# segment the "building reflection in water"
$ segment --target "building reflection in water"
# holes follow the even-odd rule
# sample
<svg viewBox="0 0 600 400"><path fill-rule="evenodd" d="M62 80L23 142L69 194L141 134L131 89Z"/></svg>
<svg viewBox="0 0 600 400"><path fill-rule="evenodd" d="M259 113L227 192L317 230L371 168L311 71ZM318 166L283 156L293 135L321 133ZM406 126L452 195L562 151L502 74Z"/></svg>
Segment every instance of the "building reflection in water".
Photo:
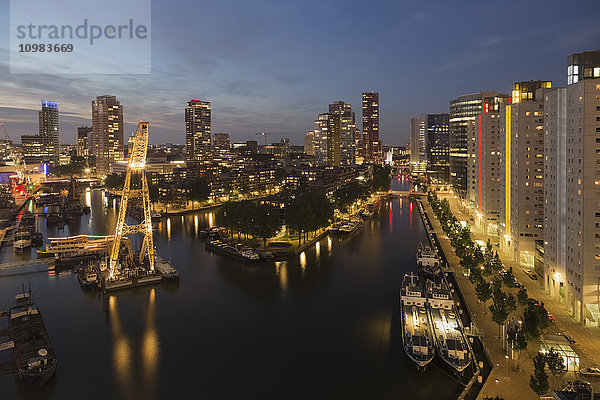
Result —
<svg viewBox="0 0 600 400"><path fill-rule="evenodd" d="M195 215L194 218L194 235L197 236L198 236L198 215Z"/></svg>
<svg viewBox="0 0 600 400"><path fill-rule="evenodd" d="M169 218L167 218L167 225L166 223L167 229L167 239L170 240L171 238L171 219Z"/></svg>
<svg viewBox="0 0 600 400"><path fill-rule="evenodd" d="M158 331L156 325L155 296L155 289L151 288L149 296L144 332L141 341L131 340L123 330L118 310L117 299L114 295L109 297L109 316L113 338L113 369L121 399L135 399L139 398L150 399L156 398L158 378L158 367L160 354ZM141 382L136 381L137 375L135 359L141 359ZM133 354L139 350L139 357Z"/></svg>
<svg viewBox="0 0 600 400"><path fill-rule="evenodd" d="M285 292L287 291L288 282L287 271L287 261L282 261L278 262L275 262L275 268L276 274L279 279L280 285L282 291Z"/></svg>
<svg viewBox="0 0 600 400"><path fill-rule="evenodd" d="M320 241L318 241L315 243L315 247L316 257L317 261L319 261L320 253Z"/></svg>
<svg viewBox="0 0 600 400"><path fill-rule="evenodd" d="M213 212L210 212L208 215L208 220L209 228L212 228L214 225L214 217Z"/></svg>
<svg viewBox="0 0 600 400"><path fill-rule="evenodd" d="M328 236L327 238L328 248L328 255L331 255L332 246L332 242L331 237Z"/></svg>
<svg viewBox="0 0 600 400"><path fill-rule="evenodd" d="M303 278L305 274L306 264L306 255L304 251L300 254L300 266L301 268L302 276Z"/></svg>
<svg viewBox="0 0 600 400"><path fill-rule="evenodd" d="M389 232L392 233L393 227L393 204L391 200L388 205L389 209Z"/></svg>

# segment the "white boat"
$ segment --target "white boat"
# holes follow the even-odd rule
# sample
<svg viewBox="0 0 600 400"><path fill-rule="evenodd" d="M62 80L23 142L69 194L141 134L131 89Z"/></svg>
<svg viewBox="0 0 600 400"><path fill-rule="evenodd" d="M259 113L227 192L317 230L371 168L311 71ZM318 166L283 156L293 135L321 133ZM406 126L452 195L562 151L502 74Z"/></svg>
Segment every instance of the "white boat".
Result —
<svg viewBox="0 0 600 400"><path fill-rule="evenodd" d="M427 310L427 301L420 282L419 277L412 273L404 275L401 291L400 304L401 323L403 346L406 353L412 361L416 363L419 369L422 370L431 362L435 354L433 334L431 327Z"/></svg>
<svg viewBox="0 0 600 400"><path fill-rule="evenodd" d="M438 354L443 360L460 375L471 362L471 356L460 318L458 314L451 294L445 281L441 278L435 276L434 280L428 279L426 282L426 293L431 324L434 330L434 336Z"/></svg>
<svg viewBox="0 0 600 400"><path fill-rule="evenodd" d="M14 250L19 251L23 251L31 246L31 235L28 229L21 228L17 230L14 237L13 246Z"/></svg>
<svg viewBox="0 0 600 400"><path fill-rule="evenodd" d="M421 271L431 275L434 275L441 271L441 260L436 250L432 247L426 246L421 243L417 249L416 255L417 261L417 265Z"/></svg>

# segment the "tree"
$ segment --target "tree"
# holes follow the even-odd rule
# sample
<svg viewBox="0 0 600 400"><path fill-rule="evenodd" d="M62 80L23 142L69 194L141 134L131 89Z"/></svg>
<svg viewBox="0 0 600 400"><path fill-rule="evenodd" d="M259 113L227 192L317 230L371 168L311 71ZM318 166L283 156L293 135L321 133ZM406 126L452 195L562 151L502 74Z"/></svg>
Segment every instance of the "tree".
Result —
<svg viewBox="0 0 600 400"><path fill-rule="evenodd" d="M279 216L279 209L273 206L266 204L257 205L254 211L254 220L255 222L252 234L261 237L263 240L263 247L266 247L266 241L277 233L281 227L281 224Z"/></svg>
<svg viewBox="0 0 600 400"><path fill-rule="evenodd" d="M534 375L530 375L530 386L534 392L540 396L544 394L548 391L549 387L548 380L548 376L545 370L546 358L543 353L538 353L534 359Z"/></svg>
<svg viewBox="0 0 600 400"><path fill-rule="evenodd" d="M525 286L522 286L519 290L517 294L517 300L519 305L523 306L527 305L528 299L527 288L526 290Z"/></svg>
<svg viewBox="0 0 600 400"><path fill-rule="evenodd" d="M522 325L525 334L530 341L538 339L542 330L547 328L549 323L547 312L543 304L544 303L539 303L534 299L529 299L527 307L523 311Z"/></svg>
<svg viewBox="0 0 600 400"><path fill-rule="evenodd" d="M560 374L565 368L562 356L552 348L546 355L546 362L549 370L552 375L553 379L553 387L556 376Z"/></svg>
<svg viewBox="0 0 600 400"><path fill-rule="evenodd" d="M195 178L188 181L185 186L188 193L188 199L192 201L196 201L200 202L205 200L209 198L210 192L210 185L205 179L201 178Z"/></svg>
<svg viewBox="0 0 600 400"><path fill-rule="evenodd" d="M491 299L492 295L492 291L491 286L488 282L483 279L482 279L476 284L475 291L478 299L483 302L484 312L485 313L486 312L486 308L485 306L487 301Z"/></svg>
<svg viewBox="0 0 600 400"><path fill-rule="evenodd" d="M494 292L493 299L493 303L489 307L491 314L492 320L498 325L499 331L499 337L501 334L501 327L509 316L509 311L507 307L506 300L506 296L504 296L504 293L499 290Z"/></svg>
<svg viewBox="0 0 600 400"><path fill-rule="evenodd" d="M113 173L106 176L104 182L105 186L107 189L116 190L122 190L125 182L125 178L124 174L119 174Z"/></svg>
<svg viewBox="0 0 600 400"><path fill-rule="evenodd" d="M528 344L526 337L521 327L517 326L514 326L508 330L507 335L507 341L511 346L513 350L517 353L517 357L515 359L515 369L516 367L517 361L521 351L526 349Z"/></svg>
<svg viewBox="0 0 600 400"><path fill-rule="evenodd" d="M514 276L512 267L511 266L503 277L503 282L506 286L510 288L515 287L515 276Z"/></svg>

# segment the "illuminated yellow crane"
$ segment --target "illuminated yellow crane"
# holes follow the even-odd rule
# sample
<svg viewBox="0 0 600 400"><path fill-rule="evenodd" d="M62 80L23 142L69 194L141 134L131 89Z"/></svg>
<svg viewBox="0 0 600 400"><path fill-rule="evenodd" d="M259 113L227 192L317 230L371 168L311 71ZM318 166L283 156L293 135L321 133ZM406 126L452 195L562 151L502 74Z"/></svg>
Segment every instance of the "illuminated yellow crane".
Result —
<svg viewBox="0 0 600 400"><path fill-rule="evenodd" d="M141 233L144 237L139 256L139 262L142 263L147 255L151 272L154 272L154 250L150 206L149 191L145 171L145 167L148 143L148 122L140 122L137 129L130 152L129 160L123 189L114 240L110 254L110 263L109 267L111 277L113 277L118 266L119 256L119 252L123 236L132 233ZM127 207L129 199L139 199L141 197L144 216L144 220L139 225L126 225L125 220ZM132 177L134 185L138 187L137 189L132 188Z"/></svg>

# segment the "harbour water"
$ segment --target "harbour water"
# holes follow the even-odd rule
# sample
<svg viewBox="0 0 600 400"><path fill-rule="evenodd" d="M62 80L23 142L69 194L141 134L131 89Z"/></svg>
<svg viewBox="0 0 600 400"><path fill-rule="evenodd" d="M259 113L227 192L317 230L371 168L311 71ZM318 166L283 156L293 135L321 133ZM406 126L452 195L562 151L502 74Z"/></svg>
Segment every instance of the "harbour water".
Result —
<svg viewBox="0 0 600 400"><path fill-rule="evenodd" d="M162 285L112 293L104 300L100 293L83 293L75 275L69 271L47 271L41 266L0 272L0 309L7 309L22 283L31 285L58 357L57 375L42 389L19 385L13 376L0 378L1 399L109 399L222 398L370 398L455 399L462 388L442 365L431 365L422 375L403 352L400 333L399 290L403 274L415 268L415 247L427 238L416 206L405 199L396 198L380 205L373 218L349 238L327 237L295 258L269 265L245 266L232 259L207 252L198 234L200 230L215 223L215 212L206 212L163 219L157 227L155 241L158 253L181 272L179 285ZM56 227L46 227L42 217L39 226L45 238L78 234L110 234L114 226L116 207L107 208L101 191L85 194L92 212L59 232ZM11 247L4 247L0 254L1 262L32 257L28 254L15 256ZM404 190L408 185L393 180L394 189Z"/></svg>

